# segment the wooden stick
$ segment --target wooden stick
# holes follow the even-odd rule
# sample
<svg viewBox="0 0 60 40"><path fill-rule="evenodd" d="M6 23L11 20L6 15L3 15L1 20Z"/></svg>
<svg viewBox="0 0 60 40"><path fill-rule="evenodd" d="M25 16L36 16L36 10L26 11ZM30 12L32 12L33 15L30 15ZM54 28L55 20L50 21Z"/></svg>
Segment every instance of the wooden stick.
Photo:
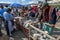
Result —
<svg viewBox="0 0 60 40"><path fill-rule="evenodd" d="M43 31L29 24L29 26L38 31L50 38L50 39L57 40L57 39L47 34Z"/></svg>

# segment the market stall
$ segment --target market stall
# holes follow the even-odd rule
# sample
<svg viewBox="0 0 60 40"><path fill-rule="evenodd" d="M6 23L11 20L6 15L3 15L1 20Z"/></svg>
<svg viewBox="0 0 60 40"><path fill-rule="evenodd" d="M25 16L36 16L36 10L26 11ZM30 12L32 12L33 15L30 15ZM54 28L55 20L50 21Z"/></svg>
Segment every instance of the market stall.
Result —
<svg viewBox="0 0 60 40"><path fill-rule="evenodd" d="M34 22L32 22L32 20L24 20L24 18L21 18L21 17L15 17L15 19L19 19L16 22L17 23L18 29L22 30L27 37L29 37L30 40L37 40L37 39L40 40L40 39L45 39L48 40L49 39L49 40L57 40L53 37L50 36L49 33L46 31L41 30L37 27L35 27L39 25L39 23L34 23ZM47 24L47 23L44 23L44 24ZM26 19L26 18L25 19ZM48 25L49 25L49 24ZM46 28L46 27L45 27ZM49 29L48 30L49 30Z"/></svg>
<svg viewBox="0 0 60 40"><path fill-rule="evenodd" d="M17 29L22 30L25 34L28 38L29 36L29 32L28 23L32 23L31 20L26 20L26 18L16 17L15 16L15 21L16 19L15 23L17 27Z"/></svg>

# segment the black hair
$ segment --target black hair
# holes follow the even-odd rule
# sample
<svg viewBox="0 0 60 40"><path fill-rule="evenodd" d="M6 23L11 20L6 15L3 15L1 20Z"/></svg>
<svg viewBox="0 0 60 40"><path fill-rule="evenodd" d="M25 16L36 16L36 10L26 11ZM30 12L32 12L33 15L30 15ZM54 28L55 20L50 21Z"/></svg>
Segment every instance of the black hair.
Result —
<svg viewBox="0 0 60 40"><path fill-rule="evenodd" d="M8 5L5 5L5 7L8 7Z"/></svg>
<svg viewBox="0 0 60 40"><path fill-rule="evenodd" d="M47 3L45 3L43 7L44 9L46 6L49 7L49 4Z"/></svg>
<svg viewBox="0 0 60 40"><path fill-rule="evenodd" d="M22 9L23 11L28 10L28 7L23 6Z"/></svg>
<svg viewBox="0 0 60 40"><path fill-rule="evenodd" d="M25 7L25 10L28 10L28 7Z"/></svg>
<svg viewBox="0 0 60 40"><path fill-rule="evenodd" d="M7 8L6 12L11 12L12 9L11 8Z"/></svg>

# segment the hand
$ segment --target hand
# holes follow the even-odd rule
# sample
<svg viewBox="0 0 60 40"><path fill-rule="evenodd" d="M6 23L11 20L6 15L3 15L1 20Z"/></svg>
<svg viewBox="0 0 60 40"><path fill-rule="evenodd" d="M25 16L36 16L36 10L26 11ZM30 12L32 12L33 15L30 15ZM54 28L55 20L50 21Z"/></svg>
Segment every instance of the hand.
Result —
<svg viewBox="0 0 60 40"><path fill-rule="evenodd" d="M55 25L54 24L50 24L51 27L55 27Z"/></svg>
<svg viewBox="0 0 60 40"><path fill-rule="evenodd" d="M15 18L14 21L15 22L16 22Z"/></svg>

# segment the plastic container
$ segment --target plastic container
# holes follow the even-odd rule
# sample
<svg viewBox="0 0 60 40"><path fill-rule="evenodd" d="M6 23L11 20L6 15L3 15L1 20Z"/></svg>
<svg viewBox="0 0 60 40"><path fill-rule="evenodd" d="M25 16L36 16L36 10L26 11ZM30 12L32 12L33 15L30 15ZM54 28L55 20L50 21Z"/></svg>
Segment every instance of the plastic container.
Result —
<svg viewBox="0 0 60 40"><path fill-rule="evenodd" d="M48 24L44 24L44 30L48 32L49 35L51 35L53 31L53 28Z"/></svg>

